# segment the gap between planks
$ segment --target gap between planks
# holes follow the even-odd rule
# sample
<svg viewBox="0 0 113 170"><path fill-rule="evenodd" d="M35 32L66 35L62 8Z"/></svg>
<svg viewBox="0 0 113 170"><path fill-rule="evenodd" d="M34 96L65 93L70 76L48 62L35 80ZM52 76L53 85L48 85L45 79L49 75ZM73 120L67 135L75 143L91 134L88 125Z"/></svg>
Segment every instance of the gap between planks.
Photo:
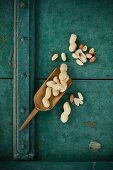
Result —
<svg viewBox="0 0 113 170"><path fill-rule="evenodd" d="M13 78L6 77L4 78L0 78L0 80L13 80Z"/></svg>
<svg viewBox="0 0 113 170"><path fill-rule="evenodd" d="M95 79L89 78L82 79L84 78L81 79L79 78L74 79L76 78L70 78L73 80L113 80L113 79L109 78L111 79L101 78L100 79L98 78L99 79L93 78ZM35 78L35 80L46 80L46 78Z"/></svg>
<svg viewBox="0 0 113 170"><path fill-rule="evenodd" d="M72 78L72 80L113 80L113 78L107 78L109 79L105 78L92 78L94 79L90 78ZM9 80L13 80L13 78L6 77L4 78L0 78L0 80L6 80L4 79ZM46 80L48 78L35 78L35 80Z"/></svg>

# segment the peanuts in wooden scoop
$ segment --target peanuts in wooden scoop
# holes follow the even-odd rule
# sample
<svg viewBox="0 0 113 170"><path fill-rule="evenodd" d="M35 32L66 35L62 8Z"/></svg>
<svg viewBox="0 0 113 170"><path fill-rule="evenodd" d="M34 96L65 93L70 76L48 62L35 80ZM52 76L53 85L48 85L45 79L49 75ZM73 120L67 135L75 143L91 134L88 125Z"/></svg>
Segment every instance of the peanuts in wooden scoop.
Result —
<svg viewBox="0 0 113 170"><path fill-rule="evenodd" d="M59 74L59 79L62 81L66 79L68 75L67 76L67 72L64 71Z"/></svg>
<svg viewBox="0 0 113 170"><path fill-rule="evenodd" d="M65 64L61 64L60 67L59 79L57 76L53 77L53 80L49 80L46 84L47 86L44 98L43 97L42 102L44 106L44 107L48 107L50 106L49 99L51 96L52 95L55 97L59 95L59 93L61 93L65 91L66 91L67 87L67 82L69 79L69 75L67 73L67 65Z"/></svg>
<svg viewBox="0 0 113 170"><path fill-rule="evenodd" d="M45 96L42 100L42 102L45 108L46 106L47 108L50 106L50 102L49 101Z"/></svg>
<svg viewBox="0 0 113 170"><path fill-rule="evenodd" d="M67 75L66 79L62 80L60 80L60 83L63 85L65 85L69 79L69 75Z"/></svg>
<svg viewBox="0 0 113 170"><path fill-rule="evenodd" d="M52 87L52 89L55 84L55 82L51 80L49 81L45 84L49 87Z"/></svg>
<svg viewBox="0 0 113 170"><path fill-rule="evenodd" d="M55 84L53 87L53 89L60 91L62 88L62 84Z"/></svg>
<svg viewBox="0 0 113 170"><path fill-rule="evenodd" d="M60 82L57 76L56 75L53 79L54 82L58 84L60 83Z"/></svg>
<svg viewBox="0 0 113 170"><path fill-rule="evenodd" d="M51 96L51 88L49 87L46 88L45 96L48 100Z"/></svg>
<svg viewBox="0 0 113 170"><path fill-rule="evenodd" d="M52 93L53 91L53 96L58 96L59 95L59 91L54 89L53 89Z"/></svg>
<svg viewBox="0 0 113 170"><path fill-rule="evenodd" d="M62 89L59 91L62 92L66 91L67 87L67 83L66 82L63 86L62 84Z"/></svg>
<svg viewBox="0 0 113 170"><path fill-rule="evenodd" d="M50 105L49 98L50 98L52 93L51 92L52 88L51 90L51 87L47 87L46 90L44 98L43 97L42 102L44 106L45 107L49 107Z"/></svg>

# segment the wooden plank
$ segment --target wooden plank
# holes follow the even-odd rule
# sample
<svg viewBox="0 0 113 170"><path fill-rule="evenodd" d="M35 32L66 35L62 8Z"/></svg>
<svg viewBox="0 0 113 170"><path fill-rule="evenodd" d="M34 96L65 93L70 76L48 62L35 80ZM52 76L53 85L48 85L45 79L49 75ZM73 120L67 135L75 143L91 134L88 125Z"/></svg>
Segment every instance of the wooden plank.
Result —
<svg viewBox="0 0 113 170"><path fill-rule="evenodd" d="M27 170L32 170L30 169L35 170L95 170L93 169L98 170L112 170L113 168L113 163L111 162L96 162L98 163L94 162L95 163L91 162L42 162L44 163L36 161L30 162L31 161L27 162L29 161L24 162L18 161L20 162L11 161L7 161L7 164L6 161L0 161L0 169L7 170L14 169L18 170L22 169L20 170L25 170L27 167Z"/></svg>
<svg viewBox="0 0 113 170"><path fill-rule="evenodd" d="M0 1L0 78L11 78L13 77L12 72L13 56L13 1L11 0L2 0L4 1Z"/></svg>
<svg viewBox="0 0 113 170"><path fill-rule="evenodd" d="M113 16L113 5L112 0L107 0L101 1L95 0L95 2L88 0L85 1L81 0L76 0L72 1L66 0L59 1L61 0L41 0L39 1L37 0L36 7L36 78L46 78L53 69L57 66L61 64L61 56L56 62L52 62L51 59L53 53L57 52L60 54L64 51L67 55L67 62L72 78L78 78L83 79L87 78L94 79L105 79L105 78L109 79L113 79L113 68L112 64L113 58L113 47L112 49L113 43L113 22L112 24ZM81 42L86 44L89 48L94 47L97 54L97 61L93 64L88 63L82 67L77 65L75 61L71 56L71 54L68 50L69 42L69 38L71 33L75 33L78 35L78 39L77 43Z"/></svg>
<svg viewBox="0 0 113 170"><path fill-rule="evenodd" d="M113 116L112 112L113 108L113 103L112 105L113 97L113 80L74 80L73 83L69 89L58 103L53 110L45 112L39 112L36 118L36 157L38 160L49 161L113 161L113 128L112 124ZM68 123L64 124L60 121L60 116L63 111L63 104L65 101L69 101L69 94L73 92L76 96L78 91L82 93L84 97L84 104L79 107L75 106L76 105L71 105L72 111L69 117ZM92 152L89 148L89 143L93 140L98 141L102 146L101 150L97 152ZM85 122L89 122L95 122L96 126L92 128L85 126ZM38 89L43 82L38 80L36 86Z"/></svg>
<svg viewBox="0 0 113 170"><path fill-rule="evenodd" d="M12 151L13 153L12 148L13 147L12 140L13 142L12 138L13 134L12 133L13 120L12 119L12 105L13 101L12 96L12 80L1 80L0 78L0 100L1 98L0 103L0 158L2 157L6 158L5 157L11 158L12 156Z"/></svg>
<svg viewBox="0 0 113 170"><path fill-rule="evenodd" d="M14 159L33 159L34 155L34 131L33 122L28 126L21 132L19 132L19 128L23 122L28 116L31 110L32 104L33 95L34 75L34 63L34 19L33 21L34 15L34 1L32 1L32 5L30 0L21 1L19 0L15 0L15 7L14 5L15 10L14 12L15 16L14 20L15 24L14 37L14 94L13 92L14 100L13 129L13 137L14 155ZM30 11L31 9L32 7L32 12Z"/></svg>

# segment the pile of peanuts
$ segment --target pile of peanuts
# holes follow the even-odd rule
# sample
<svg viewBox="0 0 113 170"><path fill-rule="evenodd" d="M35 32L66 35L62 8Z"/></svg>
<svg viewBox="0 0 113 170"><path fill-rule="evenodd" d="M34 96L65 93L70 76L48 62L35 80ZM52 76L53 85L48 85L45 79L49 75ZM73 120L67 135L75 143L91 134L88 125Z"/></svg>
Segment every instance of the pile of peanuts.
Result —
<svg viewBox="0 0 113 170"><path fill-rule="evenodd" d="M61 93L65 91L66 91L67 87L67 81L69 80L69 76L67 73L67 65L63 63L60 67L60 73L58 77L56 76L51 80L46 83L46 88L45 95L42 100L43 105L48 108L50 106L50 102L49 100L53 94L54 98L55 97L59 95ZM89 58L90 63L93 63L96 59L95 55L95 51L94 48L89 49L89 52L87 46L83 44L80 44L77 48L77 42L76 44L77 37L75 34L71 34L69 41L69 50L72 54L72 57L77 60L76 61L77 64L83 66L88 60ZM69 102L65 102L63 106L64 111L63 112L61 115L61 119L62 123L66 123L68 121L69 115L71 112L71 108ZM78 96L76 97L72 94L70 94L70 101L71 105L73 103L77 106L82 105L84 100L83 95L79 92L78 91ZM56 53L52 56L52 61L54 61L58 59L59 55L60 54ZM66 55L65 53L61 53L61 57L62 61L66 61L67 59Z"/></svg>
<svg viewBox="0 0 113 170"><path fill-rule="evenodd" d="M76 63L79 65L83 66L88 60L89 58L90 63L92 63L96 60L94 48L89 49L89 52L87 52L88 48L86 45L82 44L80 44L77 50L77 46L76 42L77 36L75 34L71 34L69 41L69 51L72 52L72 57L76 59Z"/></svg>
<svg viewBox="0 0 113 170"><path fill-rule="evenodd" d="M69 75L67 73L67 68L68 70L66 63L65 65L64 63L60 65L60 72L59 77L56 76L53 78L54 79L49 81L45 84L47 85L44 98L43 97L42 102L44 106L45 107L49 107L50 105L50 104L49 100L52 95L56 97L57 95L58 97L59 93L61 93L65 91L66 91L67 87L67 82L69 79Z"/></svg>
<svg viewBox="0 0 113 170"><path fill-rule="evenodd" d="M78 97L74 97L74 95L72 94L70 94L70 102L73 103L77 106L82 105L83 104L83 100L84 100L83 96L79 91L78 93Z"/></svg>

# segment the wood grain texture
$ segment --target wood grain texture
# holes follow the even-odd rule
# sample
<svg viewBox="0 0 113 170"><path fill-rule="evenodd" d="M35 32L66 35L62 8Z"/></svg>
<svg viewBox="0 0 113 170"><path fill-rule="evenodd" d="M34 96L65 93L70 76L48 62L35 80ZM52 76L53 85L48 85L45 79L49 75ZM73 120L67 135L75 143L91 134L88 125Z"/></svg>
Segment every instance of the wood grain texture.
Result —
<svg viewBox="0 0 113 170"><path fill-rule="evenodd" d="M12 108L13 102L12 95L13 87L12 89L13 83L12 85L12 80L0 80L0 89L3 89L1 90L0 91L0 160L3 157L7 157L11 159L12 158L13 148L13 139L12 141L13 132L12 134L13 128L13 119L12 114L13 110Z"/></svg>
<svg viewBox="0 0 113 170"><path fill-rule="evenodd" d="M11 0L2 0L4 1L0 1L0 78L12 78L13 76L12 69L13 71L13 1Z"/></svg>
<svg viewBox="0 0 113 170"><path fill-rule="evenodd" d="M0 124L0 159L12 159L12 148L14 145L14 159L34 159L34 152L36 152L36 160L42 160L40 161L26 162L0 161L0 169L9 170L9 169L48 170L84 170L102 170L113 170L113 162L95 163L94 161L113 161L113 128L112 124L113 116L112 112L113 108L113 91L112 86L113 80L74 80L72 86L54 109L48 113L40 112L36 119L35 130L30 123L30 125L23 133L19 134L18 131L20 125L32 109L32 103L34 87L33 88L34 80L34 68L36 66L36 71L35 76L38 80L35 85L36 91L44 80L39 80L47 77L53 69L61 64L61 60L59 56L58 62L51 62L51 57L54 52L66 52L68 57L67 62L70 74L73 79L113 79L113 54L113 26L112 22L113 16L113 4L112 0L103 0L93 2L89 1L77 0L72 1L66 0L61 1L59 0L44 0L36 1L36 18L34 19L34 1L28 0L21 1L19 0L15 0L17 6L15 10L16 15L15 20L15 48L14 69L14 118L14 129L14 143L12 142L13 138L12 129L12 80L0 80L0 99L0 111L1 115ZM13 78L12 69L13 28L13 1L4 0L0 2L0 21L1 25L0 30L0 78ZM97 53L97 61L93 64L88 63L83 67L77 66L68 50L68 41L71 33L76 33L79 37L78 43L81 42L86 44L90 47L94 47ZM69 102L69 94L73 92L77 93L78 91L82 92L84 99L84 105L79 107L72 105L72 111L67 124L63 124L59 121L63 103L68 100ZM91 140L96 140L102 144L102 148L99 152L93 153L90 151L88 145ZM84 122L87 122L92 121L96 122L96 126L92 128L84 126ZM36 49L35 66L34 65L34 34L36 37L35 47ZM65 162L68 161L87 161L86 163L82 162ZM34 20L36 25L36 34L34 33ZM35 131L36 139L34 142L34 132ZM7 91L7 96L4 95ZM53 162L55 161L62 161L60 162Z"/></svg>
<svg viewBox="0 0 113 170"><path fill-rule="evenodd" d="M113 103L112 105L113 97L113 80L107 80L109 81L103 80L75 80L69 89L66 93L58 103L53 110L46 112L40 112L36 118L36 156L38 160L53 161L112 161L113 157L113 128L112 124L113 116L112 112L113 108ZM76 97L79 90L84 96L84 104L78 107L73 104L71 105L72 111L66 124L63 124L60 120L60 116L63 111L63 103L69 100L69 96L72 92ZM100 151L94 153L89 150L89 144L91 140L95 140L101 143L102 147ZM93 121L97 124L94 128L86 127L85 128L84 123L89 121ZM38 81L37 88L41 85L43 81Z"/></svg>
<svg viewBox="0 0 113 170"><path fill-rule="evenodd" d="M113 60L113 26L112 22L113 16L113 1L111 0L90 1L88 0L85 1L81 0L72 0L74 1L64 0L60 1L60 0L41 0L37 1L36 8L36 74L36 78L46 78L48 74L52 71L53 67L57 67L62 62L60 55L56 62L52 62L51 59L52 55L56 52L60 54L64 51L67 55L67 62L68 66L70 66L69 70L72 78L78 78L83 79L87 78L94 79L98 79L113 78L113 64L112 66ZM86 63L83 67L76 64L76 61L72 58L71 54L68 49L69 45L69 38L71 33L74 33L78 35L77 43L85 43L89 48L94 46L96 53L97 59L94 64Z"/></svg>

